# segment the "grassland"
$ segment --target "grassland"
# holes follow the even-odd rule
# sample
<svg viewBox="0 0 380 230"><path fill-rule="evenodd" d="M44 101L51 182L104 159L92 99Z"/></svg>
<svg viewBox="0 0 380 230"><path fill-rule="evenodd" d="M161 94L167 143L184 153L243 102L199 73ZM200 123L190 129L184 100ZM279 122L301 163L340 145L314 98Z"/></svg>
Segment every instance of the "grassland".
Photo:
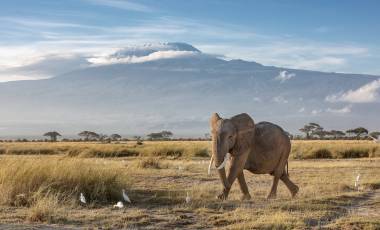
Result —
<svg viewBox="0 0 380 230"><path fill-rule="evenodd" d="M201 229L205 228L230 229L303 229L316 228L339 229L380 229L380 176L380 163L378 144L360 141L337 142L295 141L293 147L289 168L290 177L300 186L300 192L296 199L291 199L286 187L280 182L277 200L265 200L273 179L268 175L254 175L246 172L246 178L253 200L243 202L239 201L240 193L237 183L233 186L229 200L221 202L214 197L220 191L221 185L215 171L209 177L207 173L209 142L146 142L141 146L131 143L108 144L88 143L0 143L0 208L0 228L15 229L22 229L28 226L45 228L100 228L107 229L130 228L162 229L173 228ZM353 159L339 159L347 156L338 153L353 150L368 150L368 157ZM113 205L122 198L121 189L126 190L133 203L122 209L114 209ZM319 149L329 149L332 159L310 159L312 154ZM359 190L354 187L355 178L359 172L361 176ZM87 204L80 204L79 199L80 192L86 196ZM191 203L184 202L187 192L191 198ZM127 155L128 151L136 154Z"/></svg>
<svg viewBox="0 0 380 230"><path fill-rule="evenodd" d="M89 158L94 157L106 158L113 157L150 156L154 157L179 158L209 157L211 145L209 141L147 141L142 145L138 145L133 141L128 142L105 143L93 142L25 142L19 143L15 142L7 143L6 142L0 143L0 154L11 155L65 155L73 157ZM290 158L295 159L311 159L330 158L330 159L339 158L380 157L380 145L371 141L354 141L350 140L344 141L320 141L313 140L309 141L292 141L292 150Z"/></svg>

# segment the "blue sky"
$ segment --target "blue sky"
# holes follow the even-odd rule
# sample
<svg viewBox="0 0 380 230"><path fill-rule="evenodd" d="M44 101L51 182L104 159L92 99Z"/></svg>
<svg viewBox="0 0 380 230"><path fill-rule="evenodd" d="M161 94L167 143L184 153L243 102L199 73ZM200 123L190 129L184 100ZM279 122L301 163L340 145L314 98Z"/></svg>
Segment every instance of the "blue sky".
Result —
<svg viewBox="0 0 380 230"><path fill-rule="evenodd" d="M167 0L158 1L150 0L133 1L125 0L70 0L62 1L40 0L4 0L0 9L0 52L0 81L24 79L11 71L15 68L25 66L47 57L56 56L82 55L89 56L111 52L128 45L148 43L176 41L190 43L204 52L231 58L238 58L255 61L266 65L270 65L326 71L364 73L380 75L380 13L380 1L335 1L331 0L319 1L271 1L219 1L213 0L207 1L195 0L189 1Z"/></svg>

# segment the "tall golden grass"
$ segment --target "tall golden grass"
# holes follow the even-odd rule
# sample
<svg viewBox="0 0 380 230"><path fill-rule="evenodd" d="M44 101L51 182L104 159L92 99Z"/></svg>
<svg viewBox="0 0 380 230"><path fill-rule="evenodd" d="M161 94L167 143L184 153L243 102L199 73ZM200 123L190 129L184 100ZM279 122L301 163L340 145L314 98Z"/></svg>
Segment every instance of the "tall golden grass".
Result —
<svg viewBox="0 0 380 230"><path fill-rule="evenodd" d="M0 154L15 155L51 155L60 154L75 157L82 157L86 158L97 157L116 157L145 156L175 158L209 157L211 153L211 143L207 141L147 141L142 145L138 145L134 142L122 143L106 143L108 144L89 142L79 142L36 143L32 142L22 143L0 143ZM291 158L298 159L336 158L338 159L343 158L380 157L380 144L369 141L358 141L346 140L330 141L326 140L320 141L312 140L314 141L292 141L292 145Z"/></svg>
<svg viewBox="0 0 380 230"><path fill-rule="evenodd" d="M21 157L0 158L0 204L16 205L22 205L29 206L35 204L35 202L48 195L55 195L60 201L71 200L78 200L79 194L83 193L90 203L95 202L102 203L121 199L121 190L128 187L128 178L123 176L122 172L117 168L108 168L101 164L90 163L85 159L61 158L55 158L49 157L45 158Z"/></svg>

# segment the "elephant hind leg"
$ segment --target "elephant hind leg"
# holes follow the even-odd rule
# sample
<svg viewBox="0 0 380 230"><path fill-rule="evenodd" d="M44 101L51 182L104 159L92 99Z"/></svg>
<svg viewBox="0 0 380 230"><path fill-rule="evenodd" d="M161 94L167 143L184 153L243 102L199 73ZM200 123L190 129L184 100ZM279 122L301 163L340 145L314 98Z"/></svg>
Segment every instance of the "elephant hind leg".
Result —
<svg viewBox="0 0 380 230"><path fill-rule="evenodd" d="M291 192L292 196L292 197L296 197L295 196L298 192L299 191L299 187L292 182L289 178L288 174L285 172L284 172L280 179L282 180L289 190Z"/></svg>
<svg viewBox="0 0 380 230"><path fill-rule="evenodd" d="M280 178L278 175L274 174L273 182L272 185L271 190L268 196L267 195L267 199L272 199L276 198L277 192L278 183Z"/></svg>

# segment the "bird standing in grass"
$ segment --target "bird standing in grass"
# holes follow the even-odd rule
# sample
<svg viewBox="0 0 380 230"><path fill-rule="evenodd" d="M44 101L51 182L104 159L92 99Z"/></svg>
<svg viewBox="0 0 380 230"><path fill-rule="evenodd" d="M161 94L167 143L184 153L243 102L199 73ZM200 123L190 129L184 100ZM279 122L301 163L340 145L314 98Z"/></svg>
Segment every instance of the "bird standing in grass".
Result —
<svg viewBox="0 0 380 230"><path fill-rule="evenodd" d="M80 193L80 202L84 204L86 204L86 199L83 193Z"/></svg>
<svg viewBox="0 0 380 230"><path fill-rule="evenodd" d="M131 201L127 194L126 195L125 189L122 189L122 191L123 199L127 202L131 203Z"/></svg>
<svg viewBox="0 0 380 230"><path fill-rule="evenodd" d="M186 203L190 203L191 201L191 197L189 196L189 192L187 192L186 199L185 197Z"/></svg>
<svg viewBox="0 0 380 230"><path fill-rule="evenodd" d="M120 202L116 202L118 203L112 207L119 208L121 208L119 209L124 208L124 206L123 202L119 201Z"/></svg>
<svg viewBox="0 0 380 230"><path fill-rule="evenodd" d="M355 187L358 191L359 189L360 175L360 173L359 173L356 178L355 183Z"/></svg>

